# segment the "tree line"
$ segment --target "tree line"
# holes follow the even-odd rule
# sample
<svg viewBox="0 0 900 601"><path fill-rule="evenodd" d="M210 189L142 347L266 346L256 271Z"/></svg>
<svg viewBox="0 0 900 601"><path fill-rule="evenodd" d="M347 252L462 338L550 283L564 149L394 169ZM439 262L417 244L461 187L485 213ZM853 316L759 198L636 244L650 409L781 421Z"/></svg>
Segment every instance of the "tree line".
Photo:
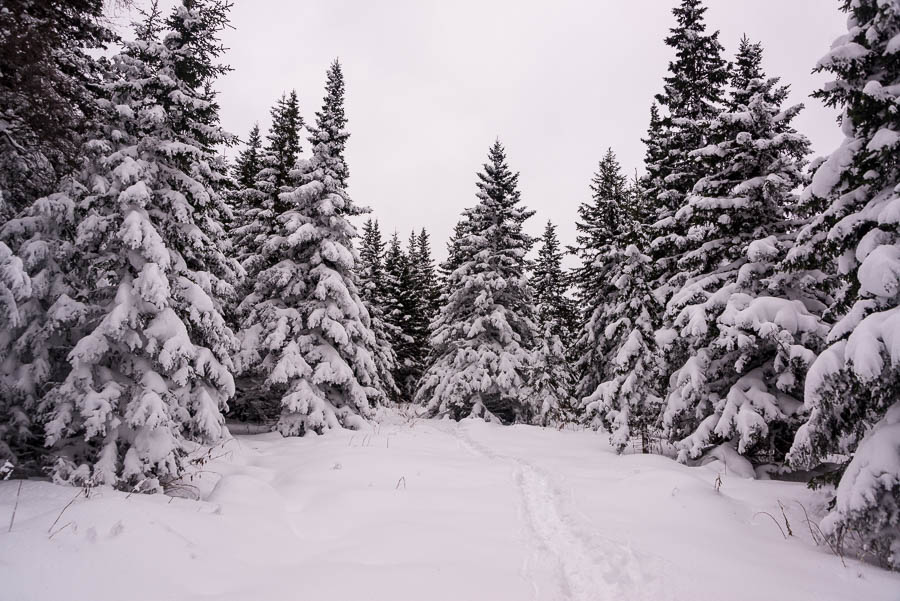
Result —
<svg viewBox="0 0 900 601"><path fill-rule="evenodd" d="M643 175L628 179L611 149L602 158L578 213L576 243L564 250L551 222L537 240L523 230L534 213L525 206L501 141L494 141L476 178L476 197L455 226L443 264L435 265L427 231L385 237L375 217L354 225L368 211L349 195L344 75L337 60L327 70L322 106L309 120L292 90L274 102L268 133L255 126L243 142L221 129L215 80L227 72L220 37L231 5L225 0L183 0L166 16L152 3L134 29L134 41L118 40L103 18L103 1L10 0L0 17L0 319L0 458L17 474L47 473L57 482L152 492L166 489L186 472L193 450L226 437L225 417L265 421L287 437L362 426L381 406L411 402L422 415L548 425L579 421L607 431L618 453L635 444L644 452L671 452L688 464L722 448L741 456L762 475L807 474L812 486L837 486L822 531L897 569L900 519L900 134L900 3L880 0L840 0L849 28L814 68L834 79L813 95L840 111L844 143L825 159L810 161L810 141L792 125L803 105L788 106L789 87L763 70L763 46L744 36L730 62L716 32L707 31L703 0L680 0L666 43L675 54L651 107ZM577 256L579 268L563 270L566 252ZM220 151L241 145L232 165Z"/></svg>

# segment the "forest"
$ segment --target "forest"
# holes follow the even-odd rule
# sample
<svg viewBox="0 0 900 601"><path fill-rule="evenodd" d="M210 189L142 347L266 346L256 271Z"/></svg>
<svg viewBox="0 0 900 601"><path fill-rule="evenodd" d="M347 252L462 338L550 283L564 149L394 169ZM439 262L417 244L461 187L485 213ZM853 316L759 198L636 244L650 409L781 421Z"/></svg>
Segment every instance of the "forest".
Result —
<svg viewBox="0 0 900 601"><path fill-rule="evenodd" d="M810 140L794 124L804 105L788 103L790 83L763 69L765 48L747 35L729 47L707 24L705 0L674 0L667 44L673 55L655 98L635 98L649 108L643 168L632 177L611 148L601 156L577 212L575 244L563 244L552 221L534 238L524 226L533 216L501 139L486 140L483 167L473 175L473 195L448 240L437 240L423 227L406 234L383 230L380 219L347 191L352 172L345 156L353 132L344 97L353 90L338 59L322 68L321 106L303 107L289 81L265 118L272 126L231 134L221 125L217 80L230 70L221 34L229 25L229 0L180 0L170 12L148 2L126 37L110 25L104 0L4 0L0 15L0 472L14 522L23 480L93 490L175 495L210 458L209 450L252 428L288 439L362 436L399 418L444 424L475 419L512 431L524 425L562 432L584 427L617 455L660 455L692 469L716 460L753 479L801 483L822 506L800 526L827 552L900 571L900 1L886 0L822 2L822 10L845 12L848 29L811 69L830 77L813 99L840 112L841 145L823 158L813 159ZM570 578L567 598L598 600ZM528 510L531 471L520 469Z"/></svg>

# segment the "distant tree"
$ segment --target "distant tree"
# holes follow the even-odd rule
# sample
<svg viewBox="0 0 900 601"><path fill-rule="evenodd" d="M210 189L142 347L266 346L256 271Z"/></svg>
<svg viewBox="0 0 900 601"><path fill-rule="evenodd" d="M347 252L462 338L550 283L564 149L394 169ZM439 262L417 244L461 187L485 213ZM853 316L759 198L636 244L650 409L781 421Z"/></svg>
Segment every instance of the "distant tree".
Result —
<svg viewBox="0 0 900 601"><path fill-rule="evenodd" d="M456 242L461 263L449 276L445 301L432 336L433 362L422 377L416 398L430 415L448 415L457 420L470 415L498 418L505 422L542 420L551 407L545 407L532 393L534 373L534 351L541 338L534 318L533 292L526 276L526 255L533 241L523 230L523 222L533 214L521 206L517 175L509 170L503 147L498 140L491 148L483 171L478 174L478 204L467 212L466 233Z"/></svg>

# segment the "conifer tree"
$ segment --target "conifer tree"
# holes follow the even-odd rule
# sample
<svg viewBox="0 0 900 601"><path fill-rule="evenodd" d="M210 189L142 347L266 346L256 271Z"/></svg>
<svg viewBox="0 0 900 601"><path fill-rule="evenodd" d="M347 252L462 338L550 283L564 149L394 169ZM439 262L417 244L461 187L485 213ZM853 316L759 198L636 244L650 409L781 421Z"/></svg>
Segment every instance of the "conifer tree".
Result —
<svg viewBox="0 0 900 601"><path fill-rule="evenodd" d="M358 257L352 245L357 233L347 218L362 214L342 185L346 169L340 156L348 137L341 103L343 84L332 77L340 72L336 62L330 70L323 107L316 115L316 126L311 132L312 158L291 175L301 182L294 190L279 195L279 202L286 210L277 216L278 233L263 246L264 268L260 271L251 294L244 301L242 370L256 375L265 391L279 400L282 412L276 427L285 436L319 433L337 427L358 428L384 397L374 356L377 342L371 328L371 320L357 289L354 272Z"/></svg>
<svg viewBox="0 0 900 601"><path fill-rule="evenodd" d="M423 308L422 309L426 331L439 310L441 289L431 252L430 238L427 232L423 227L416 239L417 257L417 267L420 279L418 292ZM422 356L427 356L428 352L426 350ZM424 347L428 348L427 338Z"/></svg>
<svg viewBox="0 0 900 601"><path fill-rule="evenodd" d="M532 281L534 290L538 322L543 326L550 325L552 333L559 337L564 347L570 345L576 325L575 309L571 300L566 296L569 286L569 278L562 266L564 253L561 248L554 223L548 221L541 239L541 245L534 265Z"/></svg>
<svg viewBox="0 0 900 601"><path fill-rule="evenodd" d="M110 111L105 115L105 138L90 145L101 157L90 164L71 187L48 199L47 204L76 203L72 262L66 276L75 297L60 296L52 309L77 315L74 347L67 356L72 369L41 401L46 417L46 441L57 457L53 472L54 479L79 484L104 484L155 492L182 474L189 441L214 442L225 433L221 410L234 390L230 358L235 339L221 316L223 301L231 293L235 267L220 250L224 235L220 220L227 210L219 191L224 175L214 149L233 140L218 124L218 108L207 84L228 69L217 61L223 50L217 35L227 24L228 4L212 0L186 0L172 10L161 39L156 38L157 27L145 26L112 62L118 76L108 87Z"/></svg>
<svg viewBox="0 0 900 601"><path fill-rule="evenodd" d="M576 359L575 370L577 380L575 395L580 399L592 394L600 383L609 379L612 367L608 357L611 343L604 333L614 307L616 291L613 275L620 259L614 251L617 239L622 233L630 212L626 178L622 173L615 155L610 148L601 162L591 184L592 197L590 203L582 203L579 209L577 244L573 249L582 263L574 275L578 288L578 300L582 313L573 355Z"/></svg>
<svg viewBox="0 0 900 601"><path fill-rule="evenodd" d="M667 305L667 314L673 326L664 354L676 369L671 378L663 419L664 429L681 448L682 458L695 457L712 446L727 442L757 463L782 461L801 418L802 382L824 332L824 325L811 310L819 308L815 298L807 297L801 284L802 274L781 274L778 262L793 241L791 217L797 204L793 191L803 184L809 141L791 126L802 105L783 108L789 89L761 73L761 47L744 39L735 66L730 107L710 123L710 145L691 153L710 173L695 185L684 206L675 213L674 220L689 241L677 264L684 283Z"/></svg>
<svg viewBox="0 0 900 601"><path fill-rule="evenodd" d="M455 419L471 416L495 417L505 422L520 421L529 422L541 420L546 409L532 393L535 349L540 337L533 315L533 292L526 276L526 255L533 241L523 230L523 222L533 214L520 205L520 194L517 188L518 175L509 170L503 146L497 141L490 149L487 163L478 175L478 204L467 212L466 234L457 241L463 263L449 275L446 299L432 336L433 362L422 377L416 398L429 415L447 415Z"/></svg>
<svg viewBox="0 0 900 601"><path fill-rule="evenodd" d="M299 103L296 92L292 91L289 95L283 95L271 109L272 125L255 174L246 173L247 180L239 183L236 223L231 235L236 255L246 272L248 281L252 282L262 267L262 247L278 232L277 216L283 214L286 209L279 196L294 189L295 182L290 174L296 166L302 150L300 136L304 123L300 114Z"/></svg>
<svg viewBox="0 0 900 601"><path fill-rule="evenodd" d="M396 354L393 347L400 334L398 330L388 323L385 318L385 279L384 261L385 247L378 222L370 218L364 223L360 249L360 255L357 271L360 295L370 316L372 329L376 342L374 357L379 377L386 397L393 402L400 400L400 392L394 380L394 375L397 365Z"/></svg>
<svg viewBox="0 0 900 601"><path fill-rule="evenodd" d="M575 327L575 314L573 304L567 296L568 280L562 266L563 255L556 232L556 227L548 220L533 272L532 282L535 293L536 316L541 336L535 359L537 370L533 387L535 396L547 405L541 409L545 424L550 420L559 417L557 409L569 414L573 412L571 397L573 383L566 350Z"/></svg>
<svg viewBox="0 0 900 601"><path fill-rule="evenodd" d="M252 188L255 184L260 171L262 167L262 142L258 123L254 123L248 135L245 147L239 154L233 169L234 174L234 178L239 189Z"/></svg>
<svg viewBox="0 0 900 601"><path fill-rule="evenodd" d="M674 215L683 205L686 197L696 182L709 172L690 153L707 145L707 124L720 112L728 71L726 62L721 55L723 48L718 39L718 32L707 33L705 19L706 8L701 0L682 0L681 5L672 10L677 22L664 42L675 50L676 57L669 65L669 73L664 80L664 91L655 98L666 111L656 128L664 133L658 141L659 148L648 148L648 153L659 158L647 166L652 179L648 186L653 192L650 202L655 211L652 247L652 255L659 269L659 277L667 296L680 284L676 264L678 255L685 250L686 241L683 232L673 220Z"/></svg>
<svg viewBox="0 0 900 601"><path fill-rule="evenodd" d="M395 231L389 243L385 256L385 319L395 333L393 344L396 355L396 367L394 377L404 399L411 399L414 394L421 367L418 360L417 343L414 334L416 325L414 321L418 300L416 296L414 269L409 256L403 249L398 235Z"/></svg>
<svg viewBox="0 0 900 601"><path fill-rule="evenodd" d="M839 278L833 313L840 317L828 337L828 347L811 367L805 385L805 402L811 417L798 433L790 456L794 465L805 466L835 455L851 457L840 478L834 506L821 528L839 544L852 541L847 533L852 532L864 551L894 569L900 569L900 471L900 357L897 340L900 324L900 239L897 227L900 202L900 117L896 107L900 96L900 4L875 0L843 0L841 9L848 14L848 33L840 37L817 66L817 71L833 73L834 80L815 94L829 106L843 109L841 124L846 141L817 169L803 199L822 210L801 232L789 258L793 264L809 266L834 264Z"/></svg>
<svg viewBox="0 0 900 601"><path fill-rule="evenodd" d="M649 453L650 429L656 424L661 403L659 395L661 384L654 337L661 311L652 290L652 271L649 257L641 252L635 244L629 244L624 248L615 246L609 256L618 260L613 283L617 293L611 297L610 310L605 314L606 326L603 335L609 363L606 379L583 401L586 418L597 426L601 425L611 433L610 443L620 453L626 448L632 436L640 436L642 452Z"/></svg>
<svg viewBox="0 0 900 601"><path fill-rule="evenodd" d="M0 15L0 107L0 221L5 221L27 208L37 199L57 191L62 179L69 176L78 169L83 157L83 146L96 131L101 113L97 101L108 66L106 59L98 59L89 51L101 50L116 39L104 18L104 0L5 0Z"/></svg>
<svg viewBox="0 0 900 601"><path fill-rule="evenodd" d="M262 142L258 124L254 124L250 131L246 145L239 155L233 168L235 188L231 195L233 220L229 228L234 257L243 265L248 258L257 254L260 241L256 238L268 230L263 227L265 222L261 213L265 211L267 194L258 188L257 182L263 167Z"/></svg>

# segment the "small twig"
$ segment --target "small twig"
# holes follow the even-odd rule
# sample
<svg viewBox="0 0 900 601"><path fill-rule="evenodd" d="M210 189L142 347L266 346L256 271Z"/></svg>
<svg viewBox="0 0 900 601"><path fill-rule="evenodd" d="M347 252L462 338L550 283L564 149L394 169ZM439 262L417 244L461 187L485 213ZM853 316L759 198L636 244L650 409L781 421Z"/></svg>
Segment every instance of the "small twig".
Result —
<svg viewBox="0 0 900 601"><path fill-rule="evenodd" d="M12 514L10 520L8 529L8 533L11 532L14 522L16 514L19 501L20 494L22 486L22 480L20 480L18 486L16 497Z"/></svg>
<svg viewBox="0 0 900 601"><path fill-rule="evenodd" d="M57 517L48 529L48 535L53 529L53 528L57 523L64 513L77 499L83 492L83 490L80 490L63 508L60 512Z"/></svg>
<svg viewBox="0 0 900 601"><path fill-rule="evenodd" d="M780 500L779 499L778 503L782 513L787 531L787 532L789 536L793 536L792 530L791 528L788 520L785 513L784 507Z"/></svg>
<svg viewBox="0 0 900 601"><path fill-rule="evenodd" d="M784 539L786 540L787 536L784 531L780 524L775 517L771 514L767 512L757 512L754 517L761 514L768 516L775 523L779 530L782 534Z"/></svg>
<svg viewBox="0 0 900 601"><path fill-rule="evenodd" d="M73 521L70 521L60 528L51 534L48 538L48 540L53 538L54 536L62 531L66 528L74 523Z"/></svg>
<svg viewBox="0 0 900 601"><path fill-rule="evenodd" d="M395 490L399 490L401 483L403 484L403 488L405 491L406 487L406 484L405 475L398 480L396 487L395 485Z"/></svg>
<svg viewBox="0 0 900 601"><path fill-rule="evenodd" d="M804 505L798 501L796 502L801 508L804 513L806 523L807 523L811 536L811 537L817 546L821 544L819 539L815 532L813 531L812 524Z"/></svg>

